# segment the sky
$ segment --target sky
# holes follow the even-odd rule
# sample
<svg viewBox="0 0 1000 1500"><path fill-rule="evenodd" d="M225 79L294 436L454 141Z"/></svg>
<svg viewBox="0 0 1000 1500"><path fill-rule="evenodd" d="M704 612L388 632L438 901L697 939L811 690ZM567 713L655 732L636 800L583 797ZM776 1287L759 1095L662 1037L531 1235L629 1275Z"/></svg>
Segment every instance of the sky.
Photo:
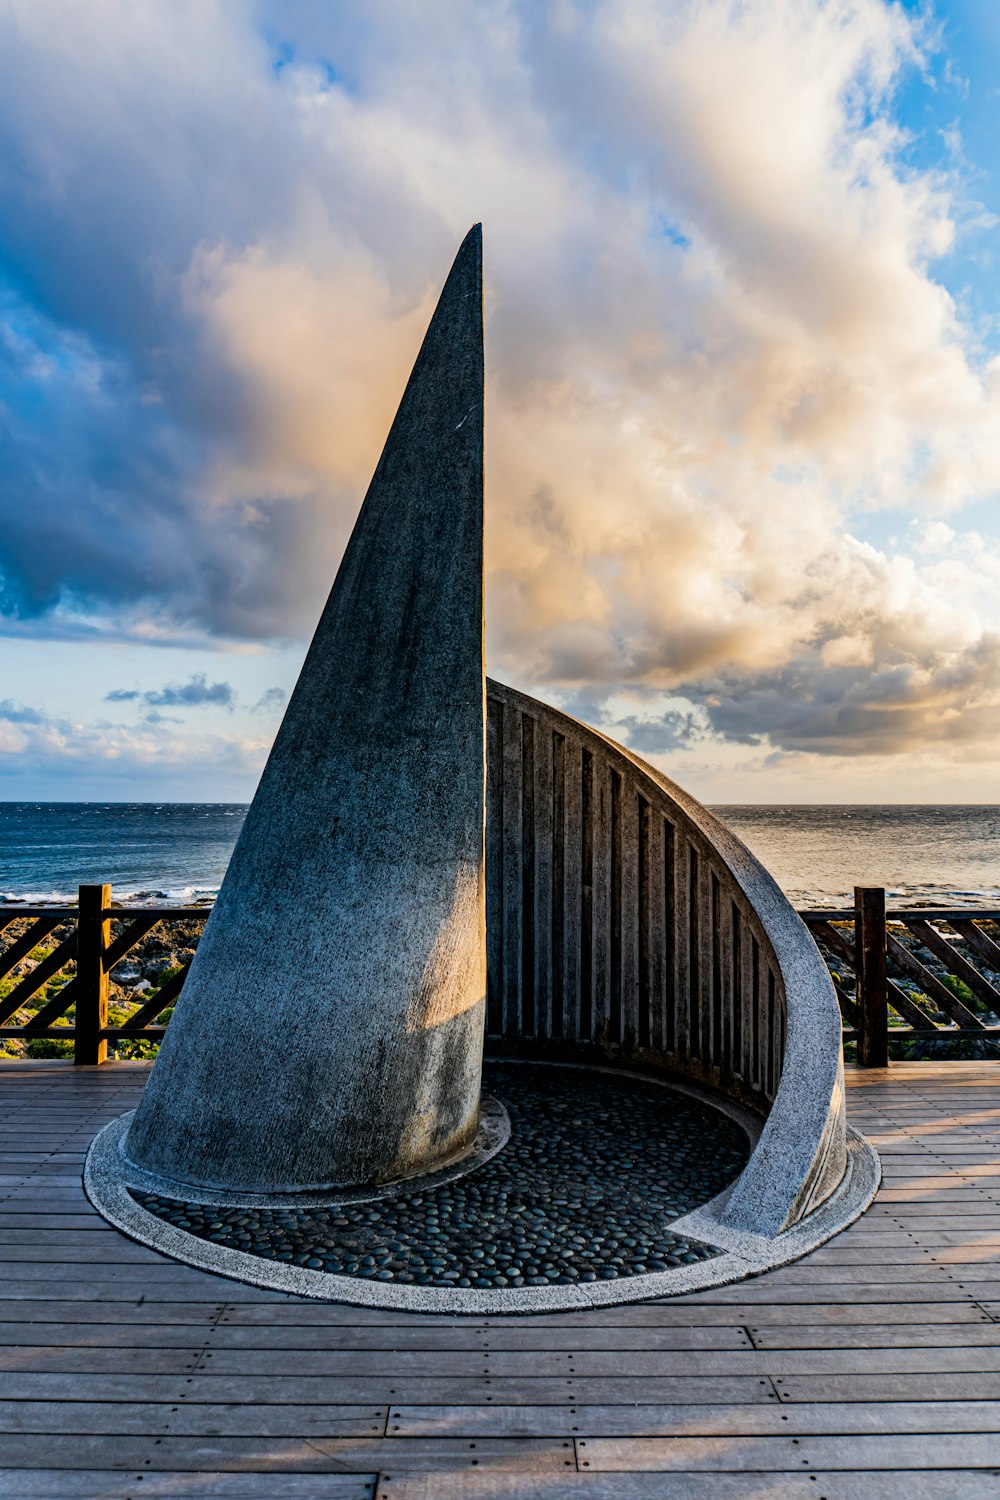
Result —
<svg viewBox="0 0 1000 1500"><path fill-rule="evenodd" d="M484 222L487 362L487 654L490 673L603 728L709 802L998 802L1000 723L1000 6L989 0L365 0L0 0L0 799L249 800L454 252L471 222Z"/></svg>

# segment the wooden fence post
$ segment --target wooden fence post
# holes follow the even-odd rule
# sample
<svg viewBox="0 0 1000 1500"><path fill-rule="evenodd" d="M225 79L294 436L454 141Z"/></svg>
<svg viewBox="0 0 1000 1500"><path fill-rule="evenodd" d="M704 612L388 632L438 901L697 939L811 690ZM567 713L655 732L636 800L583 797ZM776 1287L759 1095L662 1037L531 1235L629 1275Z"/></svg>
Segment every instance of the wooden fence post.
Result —
<svg viewBox="0 0 1000 1500"><path fill-rule="evenodd" d="M886 1067L888 1063L888 1002L886 964L885 892L883 888L856 887L854 891L855 913L855 943L857 986L857 1002L860 1020L857 1053L859 1065L867 1067Z"/></svg>
<svg viewBox="0 0 1000 1500"><path fill-rule="evenodd" d="M74 1063L85 1065L95 1065L107 1062L107 1040L101 1037L101 1031L107 1026L109 981L104 959L110 940L110 921L104 914L111 905L111 887L108 883L79 886L75 1036Z"/></svg>

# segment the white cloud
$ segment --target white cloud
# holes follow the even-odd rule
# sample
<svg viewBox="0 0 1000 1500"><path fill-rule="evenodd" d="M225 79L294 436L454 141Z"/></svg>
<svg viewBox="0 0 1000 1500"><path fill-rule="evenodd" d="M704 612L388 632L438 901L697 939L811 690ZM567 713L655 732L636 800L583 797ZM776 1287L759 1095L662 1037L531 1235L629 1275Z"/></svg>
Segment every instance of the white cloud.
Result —
<svg viewBox="0 0 1000 1500"><path fill-rule="evenodd" d="M1000 381L935 270L970 219L958 176L907 165L893 103L898 80L936 43L927 21L882 0L620 0L551 6L439 0L416 9L380 0L359 8L199 3L152 9L103 0L79 8L32 0L0 18L0 140L7 148L13 243L88 374L74 463L95 477L75 492L80 523L40 580L30 572L38 534L18 529L21 613L115 614L131 632L147 599L158 630L248 638L302 632L315 617L455 243L473 219L485 220L488 293L489 626L493 670L598 708L622 684L650 697L619 722L645 743L753 744L819 754L985 753L997 734L996 564L988 546L963 545L959 507L1000 487ZM851 514L899 506L922 517L911 548L894 556L851 535ZM151 461L108 484L103 455L132 436ZM44 520L71 512L72 477L46 469L54 498ZM289 40L280 68L268 37Z"/></svg>
<svg viewBox="0 0 1000 1500"><path fill-rule="evenodd" d="M195 785L202 796L240 800L259 775L270 747L270 737L236 732L225 734L192 734L171 728L179 720L153 712L134 725L105 720L79 721L4 702L0 702L0 790L12 799L49 795L56 788L104 798L127 797L152 781L184 798Z"/></svg>

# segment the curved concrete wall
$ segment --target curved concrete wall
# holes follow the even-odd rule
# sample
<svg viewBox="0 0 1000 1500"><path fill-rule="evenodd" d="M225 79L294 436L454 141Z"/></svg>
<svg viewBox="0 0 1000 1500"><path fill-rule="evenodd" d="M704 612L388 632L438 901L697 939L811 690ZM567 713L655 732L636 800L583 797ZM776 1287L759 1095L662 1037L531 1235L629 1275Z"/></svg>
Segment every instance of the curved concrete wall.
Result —
<svg viewBox="0 0 1000 1500"><path fill-rule="evenodd" d="M846 1165L841 1023L832 981L807 931L767 871L719 819L640 758L579 722L517 691L490 680L487 725L487 1039L493 1050L614 1060L687 1075L755 1109L767 1119L750 1161L732 1191L720 1220L729 1227L772 1237L802 1219L840 1184Z"/></svg>

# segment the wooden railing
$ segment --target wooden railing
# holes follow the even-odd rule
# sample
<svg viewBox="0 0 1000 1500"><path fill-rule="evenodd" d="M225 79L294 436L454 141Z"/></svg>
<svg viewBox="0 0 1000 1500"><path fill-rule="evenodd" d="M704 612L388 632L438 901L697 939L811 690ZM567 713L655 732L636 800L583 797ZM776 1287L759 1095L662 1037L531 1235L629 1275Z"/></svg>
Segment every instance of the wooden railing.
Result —
<svg viewBox="0 0 1000 1500"><path fill-rule="evenodd" d="M1000 908L886 909L884 889L856 886L854 907L800 911L830 967L843 1018L843 1042L856 1042L860 1066L886 1065L890 1042L942 1040L1000 1040ZM119 994L118 1003L135 1005L123 1024L108 1025L108 993L114 969L162 922L205 922L208 907L112 907L110 886L81 885L78 906L0 906L0 933L14 926L17 934L0 955L0 1038L49 1039L72 1043L76 1062L93 1064L107 1059L107 1043L124 1039L161 1040L166 1026L156 1022L179 996L189 964L137 1000ZM507 929L507 966L494 929L490 950L488 1023L491 1039L546 1038L571 1042L613 1036L626 1048L640 1053L658 1026L668 1035L678 1021L665 1003L663 970L647 949L657 924L649 925L649 905L640 923L640 975L634 1028L618 1004L594 1003L592 964L589 1007L579 998L594 941L592 897L580 901L581 921L590 923L590 936L582 946L572 915L566 921L565 859L553 858L543 829L542 849L531 848L544 882L540 897L535 869L528 869L530 920L521 927L525 888L518 899L500 877L490 883L491 905L509 913L513 893L516 922ZM663 851L665 873L670 865L673 834L664 829L660 848L646 825L638 873L644 903L656 904L678 877L650 880L650 862ZM564 914L563 933L537 918L538 908L547 913L546 882L550 869ZM746 1073L766 1079L779 1049L772 1044L770 1067L753 1059L753 1038ZM751 936L748 973L761 970ZM921 948L934 956L942 976L917 955ZM491 741L495 757L503 727L494 723ZM521 966L521 982L511 983L511 963ZM43 946L54 933L62 934L52 949ZM917 940L918 950L904 945L907 933ZM576 818L570 789L570 828Z"/></svg>
<svg viewBox="0 0 1000 1500"><path fill-rule="evenodd" d="M884 888L855 887L855 905L849 909L811 910L801 913L831 967L845 1026L844 1041L857 1041L858 1062L863 1066L886 1067L891 1042L941 1040L1000 1040L1000 910L943 908L886 909ZM936 972L918 955L921 949L935 962ZM906 937L917 939L907 946Z"/></svg>
<svg viewBox="0 0 1000 1500"><path fill-rule="evenodd" d="M134 1001L127 991L118 1000L123 1009L133 1006L122 1023L109 1025L109 988L115 967L160 923L206 919L206 908L152 907L134 908L112 907L111 885L80 885L77 906L0 906L0 932L14 926L17 934L0 955L0 1039L53 1040L72 1043L75 1063L94 1065L107 1061L108 1042L130 1037L159 1042L166 1028L156 1022L179 996L189 964ZM43 946L54 933L58 940L53 948Z"/></svg>

